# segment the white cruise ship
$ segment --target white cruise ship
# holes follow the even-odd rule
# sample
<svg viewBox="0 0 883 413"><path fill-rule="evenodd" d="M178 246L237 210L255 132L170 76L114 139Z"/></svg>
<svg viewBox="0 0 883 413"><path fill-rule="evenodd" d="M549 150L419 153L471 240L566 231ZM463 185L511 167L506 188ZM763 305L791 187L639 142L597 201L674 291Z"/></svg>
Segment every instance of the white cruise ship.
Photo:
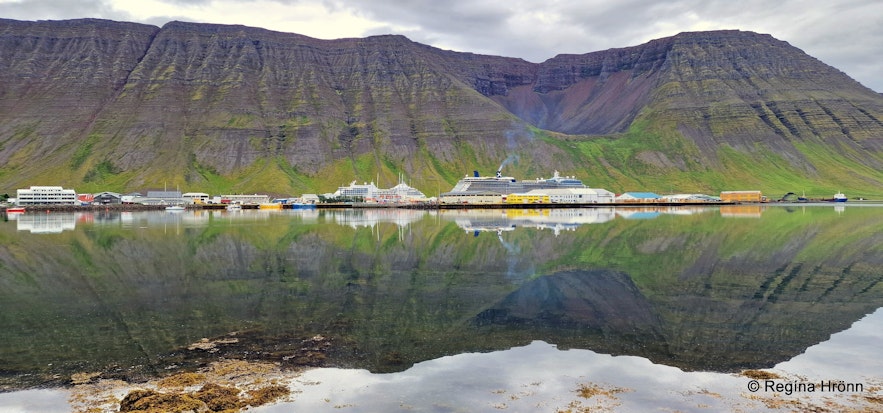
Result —
<svg viewBox="0 0 883 413"><path fill-rule="evenodd" d="M449 193L464 193L491 192L501 194L522 193L537 189L574 188L587 188L582 181L571 176L561 176L558 171L554 171L553 176L547 179L542 178L538 178L534 180L527 180L517 181L514 177L502 176L501 170L498 170L495 177L482 177L476 170L473 177L465 177L458 182Z"/></svg>

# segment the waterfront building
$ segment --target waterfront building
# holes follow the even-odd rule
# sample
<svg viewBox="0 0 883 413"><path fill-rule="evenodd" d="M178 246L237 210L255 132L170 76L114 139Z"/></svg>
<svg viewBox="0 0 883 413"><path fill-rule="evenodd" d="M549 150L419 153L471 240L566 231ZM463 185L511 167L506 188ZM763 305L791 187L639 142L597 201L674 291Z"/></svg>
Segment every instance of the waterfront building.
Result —
<svg viewBox="0 0 883 413"><path fill-rule="evenodd" d="M203 204L207 203L210 199L210 195L206 193L192 192L181 194L185 204Z"/></svg>
<svg viewBox="0 0 883 413"><path fill-rule="evenodd" d="M77 194L77 200L79 204L84 205L88 205L93 203L94 201L94 195L92 194Z"/></svg>
<svg viewBox="0 0 883 413"><path fill-rule="evenodd" d="M713 202L719 202L722 200L718 197L701 194L671 194L664 197L668 202L681 203L690 203Z"/></svg>
<svg viewBox="0 0 883 413"><path fill-rule="evenodd" d="M725 191L721 192L720 197L721 201L742 202L761 202L766 199L759 190L743 190L741 191Z"/></svg>
<svg viewBox="0 0 883 413"><path fill-rule="evenodd" d="M318 195L316 194L303 194L300 198L303 203L308 204L315 204L319 203L320 199Z"/></svg>
<svg viewBox="0 0 883 413"><path fill-rule="evenodd" d="M121 194L113 192L101 192L93 195L93 202L104 205L107 204L121 204L123 197Z"/></svg>
<svg viewBox="0 0 883 413"><path fill-rule="evenodd" d="M18 189L16 202L18 206L37 205L74 205L78 204L76 191L72 189L65 189L60 186L32 186L28 189Z"/></svg>
<svg viewBox="0 0 883 413"><path fill-rule="evenodd" d="M604 189L583 187L584 188L555 188L540 190L535 190L527 193L541 192L549 195L549 202L555 204L602 204L613 203L615 200L615 194Z"/></svg>
<svg viewBox="0 0 883 413"><path fill-rule="evenodd" d="M215 203L225 203L223 204L232 203L246 205L258 205L271 203L269 195L263 194L238 194L236 195L220 195Z"/></svg>
<svg viewBox="0 0 883 413"><path fill-rule="evenodd" d="M176 205L181 204L184 202L181 191L150 191L150 189L145 197L137 198L133 201L146 205Z"/></svg>
<svg viewBox="0 0 883 413"><path fill-rule="evenodd" d="M626 192L616 197L616 202L631 203L639 203L648 202L655 203L661 201L662 197L657 194L650 192Z"/></svg>
<svg viewBox="0 0 883 413"><path fill-rule="evenodd" d="M135 192L127 194L121 195L120 199L122 204L134 204L139 203L138 200L139 200L144 197L143 196L140 192Z"/></svg>
<svg viewBox="0 0 883 413"><path fill-rule="evenodd" d="M550 204L550 199L549 195L539 190L521 194L509 194L504 197L504 202L508 204Z"/></svg>
<svg viewBox="0 0 883 413"><path fill-rule="evenodd" d="M500 193L488 191L483 191L481 192L449 192L440 194L439 201L442 204L455 204L478 205L501 204L503 197Z"/></svg>

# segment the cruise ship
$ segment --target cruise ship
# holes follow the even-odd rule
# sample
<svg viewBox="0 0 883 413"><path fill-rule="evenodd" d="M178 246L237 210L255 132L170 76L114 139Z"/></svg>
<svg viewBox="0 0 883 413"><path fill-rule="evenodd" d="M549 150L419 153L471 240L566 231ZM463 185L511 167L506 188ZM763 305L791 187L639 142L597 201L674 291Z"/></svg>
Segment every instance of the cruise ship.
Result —
<svg viewBox="0 0 883 413"><path fill-rule="evenodd" d="M399 184L391 188L386 189L378 188L373 182L369 183L357 184L356 181L351 182L349 186L340 186L337 191L331 194L326 194L326 197L333 198L359 198L366 202L388 203L415 202L424 202L428 200L425 194L418 190L407 185L404 181L403 177L400 177Z"/></svg>
<svg viewBox="0 0 883 413"><path fill-rule="evenodd" d="M582 181L571 176L560 176L559 171L554 171L553 176L547 179L542 178L538 178L534 180L527 180L517 181L514 177L502 176L501 169L496 172L496 176L492 177L481 177L477 170L472 177L467 176L460 180L449 193L464 193L491 192L501 194L522 193L536 189L577 188L587 188Z"/></svg>

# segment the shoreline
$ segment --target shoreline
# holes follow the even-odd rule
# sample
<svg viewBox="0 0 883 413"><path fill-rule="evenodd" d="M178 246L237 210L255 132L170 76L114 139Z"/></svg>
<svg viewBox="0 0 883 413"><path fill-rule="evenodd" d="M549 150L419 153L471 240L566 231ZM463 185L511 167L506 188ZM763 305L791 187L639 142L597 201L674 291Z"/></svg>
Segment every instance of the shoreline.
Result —
<svg viewBox="0 0 883 413"><path fill-rule="evenodd" d="M802 202L734 202L730 201L710 202L638 202L586 203L480 204L439 204L435 203L417 204L340 203L325 203L315 204L315 209L412 209L435 210L492 209L563 209L629 207L637 208L652 207L693 207L716 206L817 206L876 205L883 204L881 200L858 200L849 202L818 201ZM43 205L25 206L25 213L42 212L89 212L112 211L123 212L162 211L169 205L117 204L107 204L105 205ZM185 206L186 210L226 210L226 204L195 204ZM242 210L260 210L259 205L243 205ZM7 209L15 206L7 206L2 209L3 214L10 214ZM283 205L282 209L298 209L288 205Z"/></svg>

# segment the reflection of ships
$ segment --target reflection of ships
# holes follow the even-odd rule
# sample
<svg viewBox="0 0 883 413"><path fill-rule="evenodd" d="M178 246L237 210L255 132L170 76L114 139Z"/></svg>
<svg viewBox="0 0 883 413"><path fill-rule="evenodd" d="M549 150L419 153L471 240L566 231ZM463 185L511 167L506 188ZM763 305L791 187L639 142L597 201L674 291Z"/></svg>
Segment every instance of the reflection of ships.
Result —
<svg viewBox="0 0 883 413"><path fill-rule="evenodd" d="M554 172L553 177L546 179L542 178L538 178L534 180L527 180L517 181L514 177L502 176L502 167L496 171L495 177L481 177L477 170L472 177L465 177L456 184L450 192L455 193L484 192L492 192L500 194L523 193L531 190L538 189L573 188L586 188L582 181L574 177L560 176L558 171Z"/></svg>
<svg viewBox="0 0 883 413"><path fill-rule="evenodd" d="M453 219L456 224L468 233L493 232L511 231L518 227L552 230L556 235L562 230L574 230L581 225L590 224L597 224L607 222L615 218L614 208L593 208L591 209L549 209L527 210L506 210L502 212L495 210L445 211L439 215L447 219Z"/></svg>
<svg viewBox="0 0 883 413"><path fill-rule="evenodd" d="M321 211L321 215L327 220L332 220L340 225L346 225L353 228L366 227L373 227L381 223L391 223L401 227L405 227L413 223L422 219L428 215L428 211L424 210L404 209L385 209L367 209L345 210L341 211L329 210Z"/></svg>

